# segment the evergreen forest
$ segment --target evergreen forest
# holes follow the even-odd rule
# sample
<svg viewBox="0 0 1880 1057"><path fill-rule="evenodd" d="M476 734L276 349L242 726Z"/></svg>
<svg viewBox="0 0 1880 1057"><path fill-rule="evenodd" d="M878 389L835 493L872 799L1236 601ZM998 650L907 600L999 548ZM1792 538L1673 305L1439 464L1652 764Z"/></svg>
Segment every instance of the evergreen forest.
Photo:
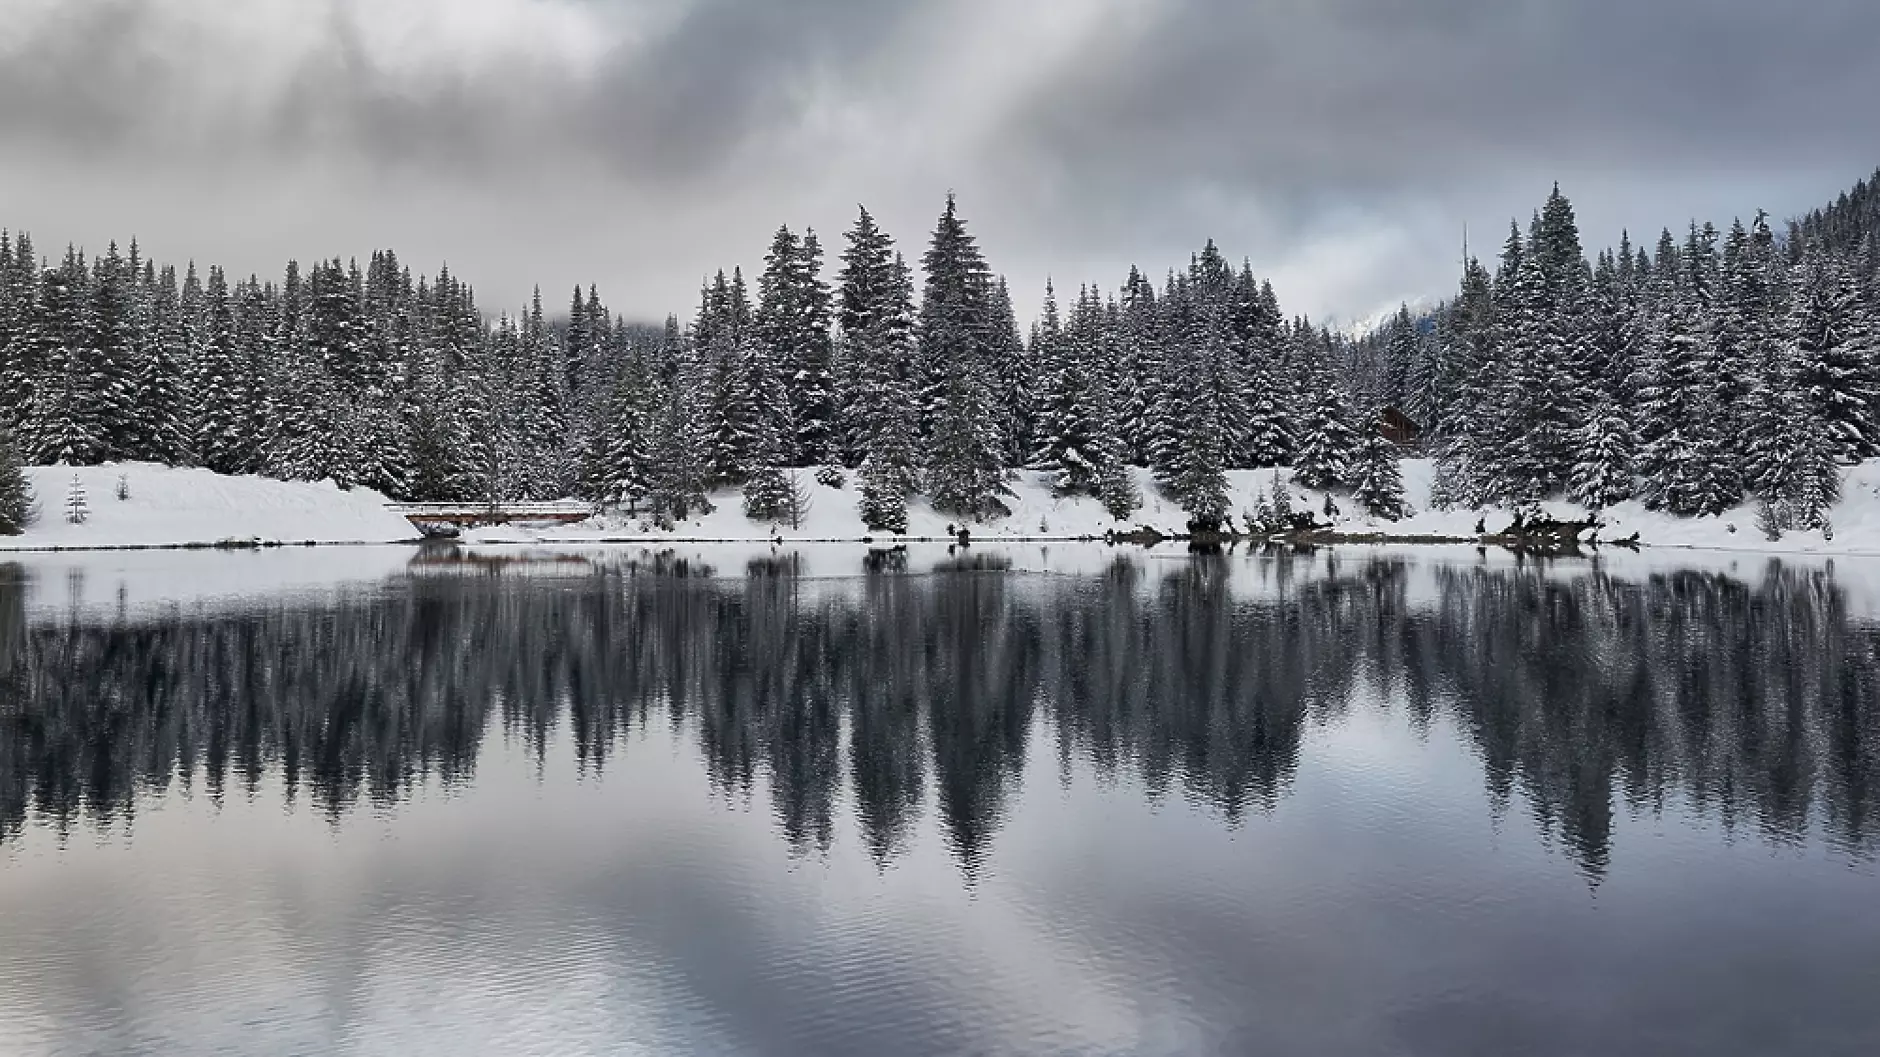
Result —
<svg viewBox="0 0 1880 1057"><path fill-rule="evenodd" d="M1023 307L983 254L951 195L915 261L863 208L832 249L813 231L780 227L753 278L737 267L709 278L689 319L625 320L590 285L551 311L540 292L517 310L488 311L450 269L420 275L390 249L358 261L288 262L280 277L232 277L216 266L160 264L135 243L44 255L28 234L0 234L0 445L10 466L138 460L371 488L408 501L492 501L576 496L672 523L705 508L714 489L740 485L753 518L782 517L794 468L845 466L856 474L863 518L877 530L904 526L910 495L967 521L1000 517L1013 469L1046 470L1060 492L1094 495L1121 520L1142 502L1130 466L1150 467L1155 486L1204 527L1230 517L1227 470L1286 466L1308 487L1357 489L1375 511L1401 510L1391 450L1378 436L1386 407L1419 425L1418 446L1437 461L1434 504L1522 506L1562 496L1598 509L1630 499L1682 516L1720 512L1752 498L1781 527L1819 527L1838 494L1841 467L1880 455L1880 172L1827 206L1776 227L1763 212L1724 227L1697 222L1587 255L1571 203L1557 188L1487 263L1465 253L1456 292L1429 312L1398 314L1371 334L1343 335L1284 311L1273 287L1211 243L1159 275L1134 267L1118 286L1049 287Z"/></svg>

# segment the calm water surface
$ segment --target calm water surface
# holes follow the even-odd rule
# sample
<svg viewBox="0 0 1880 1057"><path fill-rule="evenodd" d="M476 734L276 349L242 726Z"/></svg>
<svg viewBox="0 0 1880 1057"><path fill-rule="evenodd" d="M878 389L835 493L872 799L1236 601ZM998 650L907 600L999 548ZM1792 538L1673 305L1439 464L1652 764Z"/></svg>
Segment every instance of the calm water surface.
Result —
<svg viewBox="0 0 1880 1057"><path fill-rule="evenodd" d="M0 1054L692 1054L1873 1055L1880 1049L1880 625L1869 602L1880 566L1518 564L1457 554L1208 557L1031 551L965 555L587 552L546 561L449 553L153 556L130 570L101 557L0 566ZM282 562L384 567L293 579Z"/></svg>

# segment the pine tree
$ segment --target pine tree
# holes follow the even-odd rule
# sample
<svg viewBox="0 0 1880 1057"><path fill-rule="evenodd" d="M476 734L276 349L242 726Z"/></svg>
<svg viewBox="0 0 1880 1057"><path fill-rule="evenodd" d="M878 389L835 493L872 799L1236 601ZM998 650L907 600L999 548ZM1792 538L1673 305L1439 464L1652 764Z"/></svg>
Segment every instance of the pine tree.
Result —
<svg viewBox="0 0 1880 1057"><path fill-rule="evenodd" d="M1781 501L1785 521L1791 527L1803 530L1825 529L1828 523L1828 512L1841 496L1841 472L1828 439L1830 435L1815 423L1806 423L1796 429L1786 462L1780 471Z"/></svg>
<svg viewBox="0 0 1880 1057"><path fill-rule="evenodd" d="M1827 512L1841 496L1841 473L1832 432L1812 414L1806 391L1790 390L1778 399L1772 423L1758 437L1765 444L1756 454L1767 469L1756 485L1761 506L1768 507L1779 529L1819 529L1826 524Z"/></svg>
<svg viewBox="0 0 1880 1057"><path fill-rule="evenodd" d="M1015 308L1005 278L999 277L992 288L988 309L988 318L991 329L988 350L994 399L999 408L1000 432L1006 441L1000 458L1007 464L1016 465L1025 462L1037 445L1036 402L1036 367L1020 335Z"/></svg>
<svg viewBox="0 0 1880 1057"><path fill-rule="evenodd" d="M68 488L64 509L66 522L75 525L83 524L89 519L89 512L86 491L79 476L75 473Z"/></svg>
<svg viewBox="0 0 1880 1057"><path fill-rule="evenodd" d="M686 520L694 513L708 513L713 509L707 497L710 471L703 456L705 439L692 411L692 399L687 395L695 386L682 379L671 388L661 413L652 462L654 468L648 491L648 506L654 516L667 526Z"/></svg>
<svg viewBox="0 0 1880 1057"><path fill-rule="evenodd" d="M747 518L756 521L783 521L788 513L793 494L791 483L784 467L771 463L757 467L743 487L743 510Z"/></svg>
<svg viewBox="0 0 1880 1057"><path fill-rule="evenodd" d="M1572 464L1574 408L1578 402L1572 389L1574 378L1566 328L1574 323L1556 303L1540 247L1520 259L1508 290L1497 292L1502 370L1489 389L1500 447L1501 498L1532 502L1565 487Z"/></svg>
<svg viewBox="0 0 1880 1057"><path fill-rule="evenodd" d="M899 339L896 316L904 312L911 317L911 289L905 292L907 305L900 304L903 291L892 240L880 230L866 208L861 208L855 225L847 232L838 292L840 433L845 463L859 467L873 443L876 429L892 415L892 402L907 386L907 348Z"/></svg>
<svg viewBox="0 0 1880 1057"><path fill-rule="evenodd" d="M782 387L780 417L786 416L794 424L783 458L791 465L822 462L831 457L836 440L835 403L831 373L831 295L820 275L822 251L813 231L800 240L786 225L777 231L759 280L759 303L754 320L759 353L768 360Z"/></svg>
<svg viewBox="0 0 1880 1057"><path fill-rule="evenodd" d="M1226 474L1228 449L1225 348L1217 335L1204 346L1189 352L1191 365L1187 377L1171 388L1186 410L1188 426L1180 438L1179 455L1168 490L1189 516L1189 532L1219 532L1230 514Z"/></svg>
<svg viewBox="0 0 1880 1057"><path fill-rule="evenodd" d="M1741 481L1733 477L1718 431L1706 367L1710 363L1695 297L1660 268L1656 296L1659 321L1643 385L1638 392L1640 447L1636 467L1643 482L1642 497L1648 506L1683 516L1719 513L1741 501ZM1660 237L1661 257L1669 243L1668 235Z"/></svg>
<svg viewBox="0 0 1880 1057"><path fill-rule="evenodd" d="M1826 254L1815 254L1801 266L1791 330L1795 382L1806 395L1809 412L1827 429L1836 460L1848 464L1880 453L1880 365L1868 326L1860 310L1857 287L1845 265Z"/></svg>
<svg viewBox="0 0 1880 1057"><path fill-rule="evenodd" d="M1332 376L1321 344L1305 326L1295 340L1309 348L1304 356L1311 395L1299 427L1300 436L1294 459L1294 477L1302 486L1320 490L1336 488L1353 481L1351 466L1356 457L1360 441L1351 424L1353 419L1341 386Z"/></svg>
<svg viewBox="0 0 1880 1057"><path fill-rule="evenodd" d="M871 460L862 467L861 474L859 512L865 526L871 531L902 535L906 534L908 527L906 492L893 467Z"/></svg>
<svg viewBox="0 0 1880 1057"><path fill-rule="evenodd" d="M44 273L35 314L28 327L36 347L31 354L37 367L21 426L21 441L29 461L38 464L90 465L105 460L108 449L98 412L102 402L95 398L101 376L97 366L95 301L91 292L91 272L78 250L69 247L62 265Z"/></svg>
<svg viewBox="0 0 1880 1057"><path fill-rule="evenodd" d="M1579 458L1574 467L1568 488L1569 498L1591 509L1603 509L1632 498L1636 489L1632 468L1636 442L1625 414L1617 405L1606 401L1598 407L1582 429L1578 444Z"/></svg>
<svg viewBox="0 0 1880 1057"><path fill-rule="evenodd" d="M634 362L621 371L608 405L602 470L600 474L600 497L603 502L627 505L631 512L648 497L654 477L653 458L655 417L659 410L656 385L643 362Z"/></svg>
<svg viewBox="0 0 1880 1057"><path fill-rule="evenodd" d="M81 357L81 399L88 405L86 415L96 432L96 449L92 458L100 460L126 457L135 445L134 374L138 336L135 302L135 279L115 242L111 242L105 255L94 260L90 288L92 302L89 319L93 331Z"/></svg>
<svg viewBox="0 0 1880 1057"><path fill-rule="evenodd" d="M225 274L220 267L211 267L203 294L206 332L202 335L195 360L192 384L196 398L195 448L205 467L221 474L239 474L252 468L253 455L245 429L244 403L253 395L245 390L237 344L236 323ZM251 301L249 312L258 311Z"/></svg>
<svg viewBox="0 0 1880 1057"><path fill-rule="evenodd" d="M138 282L135 370L131 405L134 411L126 453L127 458L170 464L186 461L190 447L183 407L184 368L187 351L187 336L174 270L166 267L159 277L147 269ZM133 244L132 261L138 258L138 248Z"/></svg>
<svg viewBox="0 0 1880 1057"><path fill-rule="evenodd" d="M1127 462L1146 466L1151 462L1150 445L1156 382L1160 374L1161 354L1157 344L1158 333L1156 296L1153 285L1132 265L1124 287L1118 331L1117 389L1113 407L1119 433L1125 442Z"/></svg>
<svg viewBox="0 0 1880 1057"><path fill-rule="evenodd" d="M1389 520L1399 520L1411 514L1405 499L1396 446L1379 434L1372 434L1360 447L1354 471L1353 499L1371 515Z"/></svg>
<svg viewBox="0 0 1880 1057"><path fill-rule="evenodd" d="M929 381L929 403L924 419L930 423L928 486L934 509L980 520L1002 516L1009 511L1001 499L1008 493L1003 455L1005 444L991 369L990 276L974 240L957 214L955 200L950 194L924 258L926 284L920 312L920 358Z"/></svg>
<svg viewBox="0 0 1880 1057"><path fill-rule="evenodd" d="M930 499L935 510L983 521L1010 513L1002 498L1009 494L1000 462L999 436L993 422L994 408L983 383L969 363L957 363L949 370L935 427L927 478Z"/></svg>
<svg viewBox="0 0 1880 1057"><path fill-rule="evenodd" d="M16 447L10 435L0 431L0 535L20 535L31 523L34 513L34 496L31 486L24 473Z"/></svg>
<svg viewBox="0 0 1880 1057"><path fill-rule="evenodd" d="M1143 499L1120 448L1109 451L1099 469L1095 485L1095 495L1110 516L1117 521L1123 521L1142 506Z"/></svg>
<svg viewBox="0 0 1880 1057"><path fill-rule="evenodd" d="M741 484L754 469L759 435L763 427L758 394L752 390L752 337L745 326L750 312L741 280L729 283L721 270L705 291L694 340L706 372L702 394L706 436L705 464L714 484Z"/></svg>
<svg viewBox="0 0 1880 1057"><path fill-rule="evenodd" d="M1099 420L1098 403L1101 397L1094 369L1100 361L1100 309L1087 289L1081 292L1068 328L1061 326L1055 290L1048 286L1044 311L1033 338L1031 356L1041 375L1036 416L1038 443L1032 464L1050 473L1057 492L1093 494L1103 461L1110 456L1098 450L1109 438L1098 435L1107 429Z"/></svg>

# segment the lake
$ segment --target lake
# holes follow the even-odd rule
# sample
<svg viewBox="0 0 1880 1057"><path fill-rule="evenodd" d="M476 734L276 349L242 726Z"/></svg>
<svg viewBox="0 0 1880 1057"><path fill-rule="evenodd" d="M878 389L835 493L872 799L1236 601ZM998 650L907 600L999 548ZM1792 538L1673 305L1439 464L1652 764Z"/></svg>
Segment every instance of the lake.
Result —
<svg viewBox="0 0 1880 1057"><path fill-rule="evenodd" d="M1467 549L1196 556L1061 545L966 550L332 549L245 554L44 555L0 567L0 1054L700 1054L1869 1055L1880 1052L1880 563L1651 555L1534 563Z"/></svg>

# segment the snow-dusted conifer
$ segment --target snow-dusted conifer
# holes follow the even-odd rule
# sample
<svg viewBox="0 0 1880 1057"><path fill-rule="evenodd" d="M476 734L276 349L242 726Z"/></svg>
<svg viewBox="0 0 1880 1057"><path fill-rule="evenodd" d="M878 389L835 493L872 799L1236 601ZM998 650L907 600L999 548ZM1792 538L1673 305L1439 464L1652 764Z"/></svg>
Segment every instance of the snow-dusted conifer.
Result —
<svg viewBox="0 0 1880 1057"><path fill-rule="evenodd" d="M1351 416L1340 386L1329 378L1322 377L1320 385L1307 408L1301 423L1301 435L1294 461L1295 478L1302 486L1323 490L1339 487L1352 479L1351 466L1359 442L1350 424Z"/></svg>
<svg viewBox="0 0 1880 1057"><path fill-rule="evenodd" d="M1002 497L1009 494L1003 457L1005 441L988 360L990 276L972 236L958 217L954 198L950 194L925 256L926 286L920 312L920 357L932 385L927 419L931 424L927 485L934 509L982 521L1008 512Z"/></svg>
<svg viewBox="0 0 1880 1057"><path fill-rule="evenodd" d="M68 489L64 506L65 519L68 523L76 525L85 523L90 515L86 491L79 476L75 474L72 478Z"/></svg>
<svg viewBox="0 0 1880 1057"><path fill-rule="evenodd" d="M1408 516L1411 510L1405 500L1396 446L1380 435L1374 434L1362 443L1354 470L1353 499L1371 515L1388 520L1398 520Z"/></svg>
<svg viewBox="0 0 1880 1057"><path fill-rule="evenodd" d="M655 517L668 526L683 521L695 513L711 511L712 506L707 498L710 471L704 457L705 439L687 394L690 388L683 380L671 388L659 418L659 427L652 463L654 468L649 486L647 502Z"/></svg>
<svg viewBox="0 0 1880 1057"><path fill-rule="evenodd" d="M18 453L10 435L0 431L0 535L19 535L28 527L34 511L34 497L30 483L25 477Z"/></svg>
<svg viewBox="0 0 1880 1057"><path fill-rule="evenodd" d="M1632 468L1635 442L1629 422L1621 409L1613 403L1602 401L1582 428L1577 446L1579 453L1568 487L1569 498L1590 508L1602 509L1632 498L1636 489Z"/></svg>
<svg viewBox="0 0 1880 1057"><path fill-rule="evenodd" d="M893 467L870 460L860 470L859 512L864 525L871 531L902 535L907 532L908 518L906 493Z"/></svg>
<svg viewBox="0 0 1880 1057"><path fill-rule="evenodd" d="M1880 409L1880 367L1862 311L1855 282L1844 264L1827 254L1816 253L1801 266L1792 322L1792 359L1796 385L1802 390L1811 415L1825 427L1837 461L1848 463L1880 453L1880 426L1875 423Z"/></svg>

